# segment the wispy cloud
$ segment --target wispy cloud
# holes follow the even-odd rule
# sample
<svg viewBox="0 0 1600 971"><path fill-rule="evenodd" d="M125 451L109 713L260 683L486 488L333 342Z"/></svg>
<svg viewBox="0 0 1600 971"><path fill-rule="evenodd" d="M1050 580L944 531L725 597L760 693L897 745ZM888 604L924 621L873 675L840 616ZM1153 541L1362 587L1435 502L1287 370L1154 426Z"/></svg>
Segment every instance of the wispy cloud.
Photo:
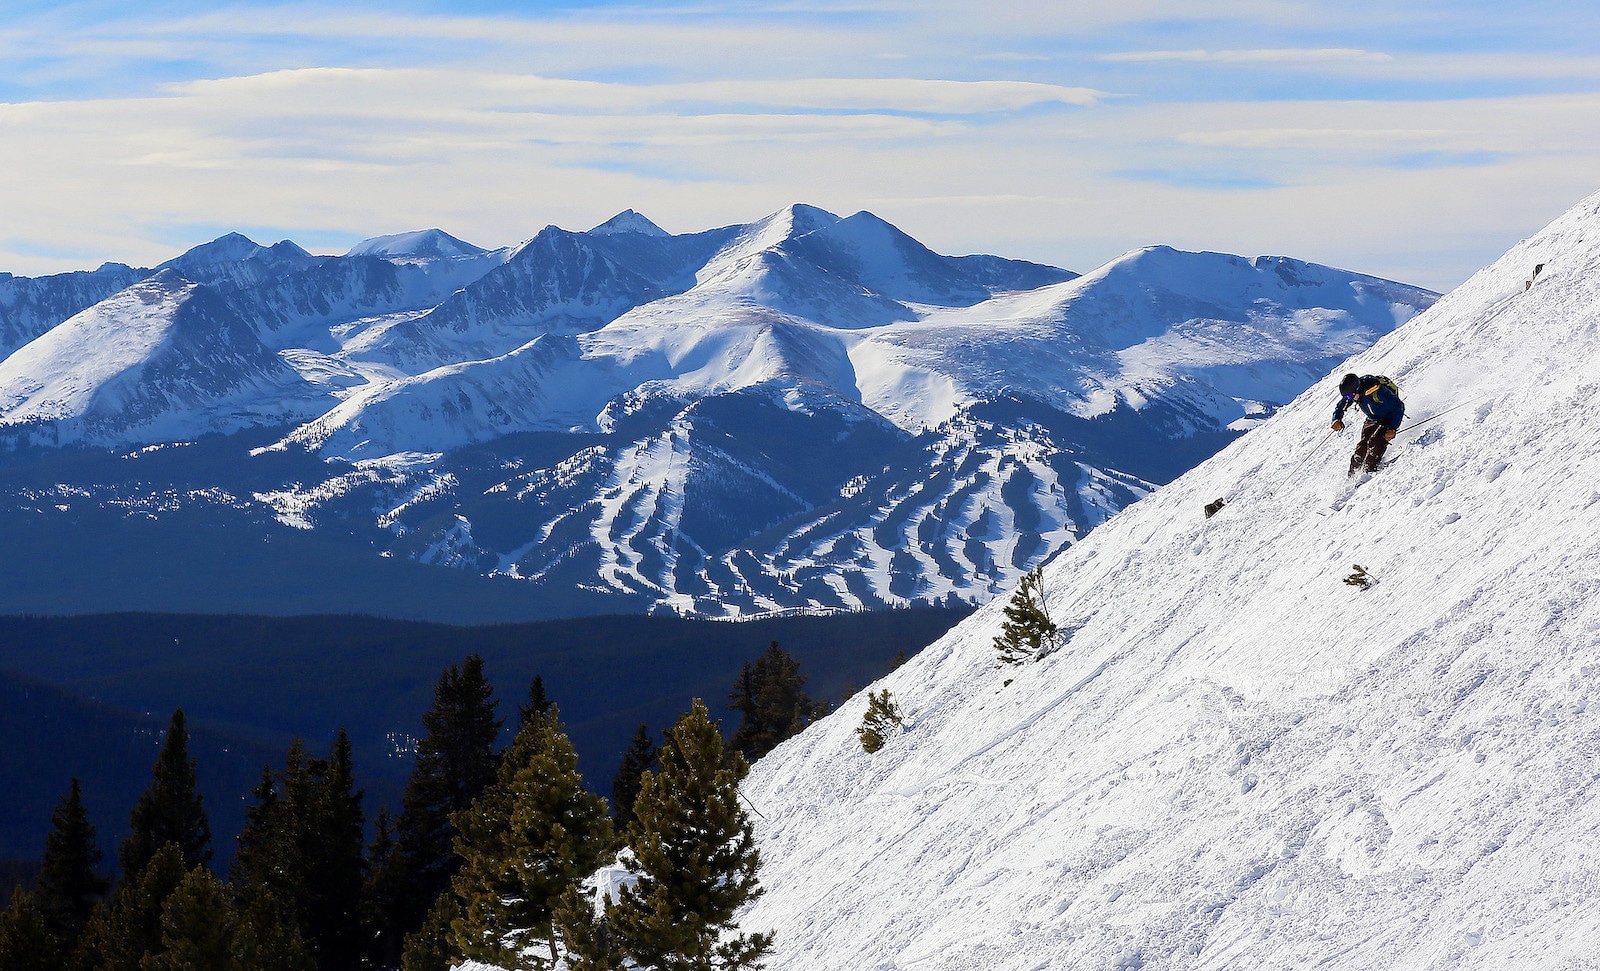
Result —
<svg viewBox="0 0 1600 971"><path fill-rule="evenodd" d="M1600 29L1600 13L1577 0L1551 0L1536 16L1484 0L1406 6L1369 0L1128 1L1114 5L1077 0L794 0L508 5L490 0L306 3L83 0L18 8L0 32L0 129L11 151L0 193L12 239L0 242L0 268L34 272L117 259L158 262L200 226L282 227L283 234L330 241L437 224L485 244L515 241L550 221L581 228L631 206L675 230L705 229L804 199L838 210L872 208L935 245L962 251L986 249L1083 268L1144 242L1287 253L1436 285L1592 188L1600 152L1600 61L1584 41Z"/></svg>
<svg viewBox="0 0 1600 971"><path fill-rule="evenodd" d="M1099 60L1110 62L1201 62L1287 65L1298 64L1322 65L1331 62L1388 62L1394 59L1391 54L1346 48L1277 48L1271 49L1227 50L1166 50L1119 52L1099 55Z"/></svg>

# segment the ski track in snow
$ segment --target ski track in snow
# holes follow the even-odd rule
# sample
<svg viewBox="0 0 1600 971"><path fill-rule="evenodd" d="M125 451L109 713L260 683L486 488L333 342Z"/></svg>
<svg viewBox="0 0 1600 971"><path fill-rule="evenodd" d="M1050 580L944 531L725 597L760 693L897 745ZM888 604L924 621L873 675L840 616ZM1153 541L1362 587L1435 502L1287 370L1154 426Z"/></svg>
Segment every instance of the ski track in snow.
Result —
<svg viewBox="0 0 1600 971"><path fill-rule="evenodd" d="M905 714L907 729L871 757L856 742L866 691L759 763L744 788L755 805L766 895L744 913L744 926L777 932L773 967L784 971L1309 968L1600 968L1600 462L1600 195L1594 196L1332 375L1218 456L1117 516L1050 563L1045 586L1053 616L1073 619L1071 641L1047 659L1002 671L993 662L1003 596L883 681ZM1391 446L1389 462L1332 516L1317 516L1342 489L1354 434L1337 435L1288 478L1327 431L1339 373L1387 373L1401 384L1412 423L1479 397ZM1378 581L1366 591L1342 583L1357 562ZM1210 521L1200 507L1220 495L1229 501ZM1538 262L1547 268L1526 294L1522 282Z"/></svg>

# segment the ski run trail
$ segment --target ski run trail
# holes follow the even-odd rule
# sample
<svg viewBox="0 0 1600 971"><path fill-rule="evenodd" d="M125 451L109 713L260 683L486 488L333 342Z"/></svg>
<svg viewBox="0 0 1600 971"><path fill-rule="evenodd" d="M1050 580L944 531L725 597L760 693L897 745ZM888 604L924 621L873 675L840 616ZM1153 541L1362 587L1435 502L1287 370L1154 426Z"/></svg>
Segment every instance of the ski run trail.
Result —
<svg viewBox="0 0 1600 971"><path fill-rule="evenodd" d="M743 914L745 928L775 931L774 971L1019 971L1136 968L1600 969L1600 400L1600 194L1594 195L1336 372L1213 459L1117 515L1046 567L1047 606L1070 636L1050 657L1001 671L992 645L1007 597L1000 597L882 682L902 711L906 728L871 757L857 743L866 691L756 765L743 790L755 807L766 894ZM1344 371L1392 376L1406 398L1409 424L1455 409L1393 443L1386 466L1338 505L1359 421L1297 466L1326 434ZM1367 590L1343 582L1358 563L1377 581ZM1228 504L1209 520L1202 507L1222 495Z"/></svg>

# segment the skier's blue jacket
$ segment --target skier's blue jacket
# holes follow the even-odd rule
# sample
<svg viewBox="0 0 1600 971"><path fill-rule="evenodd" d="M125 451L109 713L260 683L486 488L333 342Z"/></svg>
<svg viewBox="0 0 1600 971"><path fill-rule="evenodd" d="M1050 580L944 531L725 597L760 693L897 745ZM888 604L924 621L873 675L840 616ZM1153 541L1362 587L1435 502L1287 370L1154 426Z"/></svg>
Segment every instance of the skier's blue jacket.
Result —
<svg viewBox="0 0 1600 971"><path fill-rule="evenodd" d="M1375 376L1365 375L1360 378L1360 391L1352 398L1341 397L1335 409L1333 420L1340 423L1347 408L1354 403L1369 421L1380 423L1390 429L1398 429L1404 417L1405 410L1404 403L1396 393L1384 385Z"/></svg>

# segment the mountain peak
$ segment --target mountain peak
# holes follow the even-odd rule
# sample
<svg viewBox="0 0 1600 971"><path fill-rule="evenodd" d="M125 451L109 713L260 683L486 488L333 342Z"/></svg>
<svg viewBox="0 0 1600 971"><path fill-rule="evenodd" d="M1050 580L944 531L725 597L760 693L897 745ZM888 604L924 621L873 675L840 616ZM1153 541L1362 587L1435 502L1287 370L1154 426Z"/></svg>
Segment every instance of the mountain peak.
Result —
<svg viewBox="0 0 1600 971"><path fill-rule="evenodd" d="M378 236L364 240L349 250L345 256L372 256L384 258L440 259L480 255L488 251L436 228L425 230Z"/></svg>
<svg viewBox="0 0 1600 971"><path fill-rule="evenodd" d="M670 235L643 215L630 208L619 213L603 223L589 230L588 233L594 235L611 235L623 233L635 233L648 236L663 237Z"/></svg>
<svg viewBox="0 0 1600 971"><path fill-rule="evenodd" d="M797 236L816 231L839 222L840 217L824 209L801 203L795 203L774 215L787 221L791 235Z"/></svg>
<svg viewBox="0 0 1600 971"><path fill-rule="evenodd" d="M179 256L164 263L158 267L208 265L246 259L263 248L257 243L240 232L229 232L211 241L194 246Z"/></svg>

